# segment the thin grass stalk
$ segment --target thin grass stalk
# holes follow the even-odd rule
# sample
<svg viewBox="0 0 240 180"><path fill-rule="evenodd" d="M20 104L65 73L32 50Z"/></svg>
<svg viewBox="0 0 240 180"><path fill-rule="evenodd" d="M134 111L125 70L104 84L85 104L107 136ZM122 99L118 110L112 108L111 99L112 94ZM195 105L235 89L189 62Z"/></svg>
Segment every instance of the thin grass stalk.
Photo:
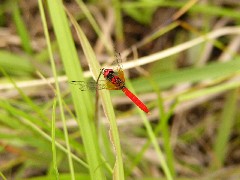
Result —
<svg viewBox="0 0 240 180"><path fill-rule="evenodd" d="M124 178L124 173L122 157L121 149L120 140L118 132L118 128L116 123L116 119L111 101L110 95L108 91L100 91L99 94L102 100L103 106L104 111L110 123L110 139L112 143L116 158L115 166L114 167L113 178L117 180L123 180ZM66 10L78 34L84 53L89 64L89 66L95 80L96 80L99 75L100 67L93 50L90 45L90 44L87 39L81 28L77 23L71 14Z"/></svg>
<svg viewBox="0 0 240 180"><path fill-rule="evenodd" d="M88 92L79 92L79 89L73 86L70 86L71 93L73 98L73 101L76 112L78 125L81 132L83 142L87 159L89 166L90 174L92 179L97 179L101 180L105 178L102 168L101 153L99 149L96 132L94 125L94 121L90 118L93 117L93 110L91 102L90 95ZM75 48L68 21L65 14L63 5L61 0L49 0L47 1L50 14L58 44L61 56L65 69L67 76L69 80L83 80L83 74L79 64L76 48Z"/></svg>
<svg viewBox="0 0 240 180"><path fill-rule="evenodd" d="M84 2L81 0L76 0L76 1L78 4L80 8L81 8L89 22L92 26L94 30L97 34L100 39L101 39L103 44L109 52L110 51L112 50L112 48L108 42L107 43L107 39L106 37L102 32L94 18L91 13L88 9Z"/></svg>
<svg viewBox="0 0 240 180"><path fill-rule="evenodd" d="M37 132L39 134L44 138L51 143L53 142L51 137L43 131L40 128L30 121L24 118L21 118L21 122L34 130L34 132ZM80 159L75 155L71 153L71 157L77 162L83 166L83 167L88 168L89 168L88 164L84 162L84 161ZM57 142L55 142L56 147L57 147L62 151L67 154L68 152L68 150L63 146L59 143Z"/></svg>
<svg viewBox="0 0 240 180"><path fill-rule="evenodd" d="M122 43L124 39L123 28L122 15L121 8L121 4L119 0L112 0L114 10L115 20L115 24L116 22L115 27L116 25L115 31L117 42L121 43L121 41Z"/></svg>
<svg viewBox="0 0 240 180"><path fill-rule="evenodd" d="M213 149L214 149L214 153L215 157L213 162L212 167L218 169L216 168L221 168L224 164L224 160L226 159L226 155L228 148L229 147L228 142L230 138L231 132L234 122L236 114L237 106L238 93L238 89L237 88L232 90L227 94L225 106L223 106L223 110L219 124L218 130Z"/></svg>
<svg viewBox="0 0 240 180"><path fill-rule="evenodd" d="M59 103L61 119L63 124L63 128L65 139L66 146L68 151L67 155L68 155L69 168L70 168L71 179L74 180L75 178L75 176L73 164L71 154L71 149L69 141L68 133L65 116L64 113L63 105L61 95L60 89L58 81L57 73L56 68L53 57L53 53L52 53L50 40L47 27L46 19L43 7L42 2L41 0L38 1L41 17L42 21L44 30L45 37L47 42L48 51L52 69L54 75L56 91L57 98ZM55 141L55 138L54 139Z"/></svg>
<svg viewBox="0 0 240 180"><path fill-rule="evenodd" d="M28 32L25 24L21 16L21 14L20 9L18 5L18 1L11 1L13 10L13 19L15 23L16 27L16 28L21 39L21 41L23 48L26 52L30 54L32 53L32 49L30 41L29 33Z"/></svg>
<svg viewBox="0 0 240 180"><path fill-rule="evenodd" d="M144 126L145 126L149 137L155 150L159 160L164 173L165 174L167 179L169 180L173 180L173 178L170 170L164 157L163 153L160 148L158 144L158 142L154 132L146 116L143 111L138 108L139 113L141 117L143 120ZM127 86L134 94L134 91L132 86L129 81L128 83L127 81Z"/></svg>
<svg viewBox="0 0 240 180"><path fill-rule="evenodd" d="M0 171L0 176L3 180L7 180L3 173L1 172Z"/></svg>
<svg viewBox="0 0 240 180"><path fill-rule="evenodd" d="M56 112L56 101L57 103L56 99L54 99L52 111L52 130L51 134L52 138L52 150L53 162L53 166L55 177L58 180L59 178L59 174L57 166L56 150L55 139L55 130L56 126L55 128L56 115L55 110ZM71 153L70 154L71 156Z"/></svg>

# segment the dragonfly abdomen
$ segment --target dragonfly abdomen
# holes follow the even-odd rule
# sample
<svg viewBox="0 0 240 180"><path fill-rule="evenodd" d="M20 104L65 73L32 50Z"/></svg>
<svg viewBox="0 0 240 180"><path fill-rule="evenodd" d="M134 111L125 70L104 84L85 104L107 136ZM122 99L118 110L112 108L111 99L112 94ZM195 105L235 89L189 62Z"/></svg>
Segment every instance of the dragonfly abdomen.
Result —
<svg viewBox="0 0 240 180"><path fill-rule="evenodd" d="M142 103L144 102L141 102L129 89L124 86L122 89L122 90L125 94L127 96L142 110L147 113L149 113L149 111L147 107Z"/></svg>

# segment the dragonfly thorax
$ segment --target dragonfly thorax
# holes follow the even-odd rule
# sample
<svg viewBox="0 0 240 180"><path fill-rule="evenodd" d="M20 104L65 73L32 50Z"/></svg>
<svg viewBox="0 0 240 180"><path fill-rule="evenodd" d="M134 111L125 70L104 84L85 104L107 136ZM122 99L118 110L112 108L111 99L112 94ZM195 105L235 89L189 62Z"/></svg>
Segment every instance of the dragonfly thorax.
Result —
<svg viewBox="0 0 240 180"><path fill-rule="evenodd" d="M104 78L106 79L116 86L116 87L123 88L125 84L123 80L122 80L117 76L113 70L114 69L104 69L103 72Z"/></svg>

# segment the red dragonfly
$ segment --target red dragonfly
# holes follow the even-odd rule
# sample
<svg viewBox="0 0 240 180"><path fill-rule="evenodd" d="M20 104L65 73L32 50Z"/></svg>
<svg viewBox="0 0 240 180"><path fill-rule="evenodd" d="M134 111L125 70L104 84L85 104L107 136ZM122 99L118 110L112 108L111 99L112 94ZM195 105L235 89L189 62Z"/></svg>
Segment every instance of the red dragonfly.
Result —
<svg viewBox="0 0 240 180"><path fill-rule="evenodd" d="M142 110L147 113L149 113L149 110L144 103L140 100L125 86L125 82L124 73L122 69L121 63L118 61L121 61L120 55L118 52L116 55L117 68L116 70L112 69L102 68L97 81L86 82L84 81L71 81L71 85L72 84L80 86L79 88L81 91L97 89L98 90L106 89L111 90L122 90L125 94L128 97ZM102 74L105 79L106 80L99 80L99 79Z"/></svg>

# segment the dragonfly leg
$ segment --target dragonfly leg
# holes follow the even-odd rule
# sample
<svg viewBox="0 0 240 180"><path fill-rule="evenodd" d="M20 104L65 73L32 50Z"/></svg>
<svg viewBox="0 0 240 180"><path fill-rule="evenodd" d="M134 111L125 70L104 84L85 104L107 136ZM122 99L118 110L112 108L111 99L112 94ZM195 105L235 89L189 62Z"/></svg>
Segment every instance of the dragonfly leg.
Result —
<svg viewBox="0 0 240 180"><path fill-rule="evenodd" d="M100 72L96 82L97 84L99 80L101 75L104 70L104 68L100 69Z"/></svg>

